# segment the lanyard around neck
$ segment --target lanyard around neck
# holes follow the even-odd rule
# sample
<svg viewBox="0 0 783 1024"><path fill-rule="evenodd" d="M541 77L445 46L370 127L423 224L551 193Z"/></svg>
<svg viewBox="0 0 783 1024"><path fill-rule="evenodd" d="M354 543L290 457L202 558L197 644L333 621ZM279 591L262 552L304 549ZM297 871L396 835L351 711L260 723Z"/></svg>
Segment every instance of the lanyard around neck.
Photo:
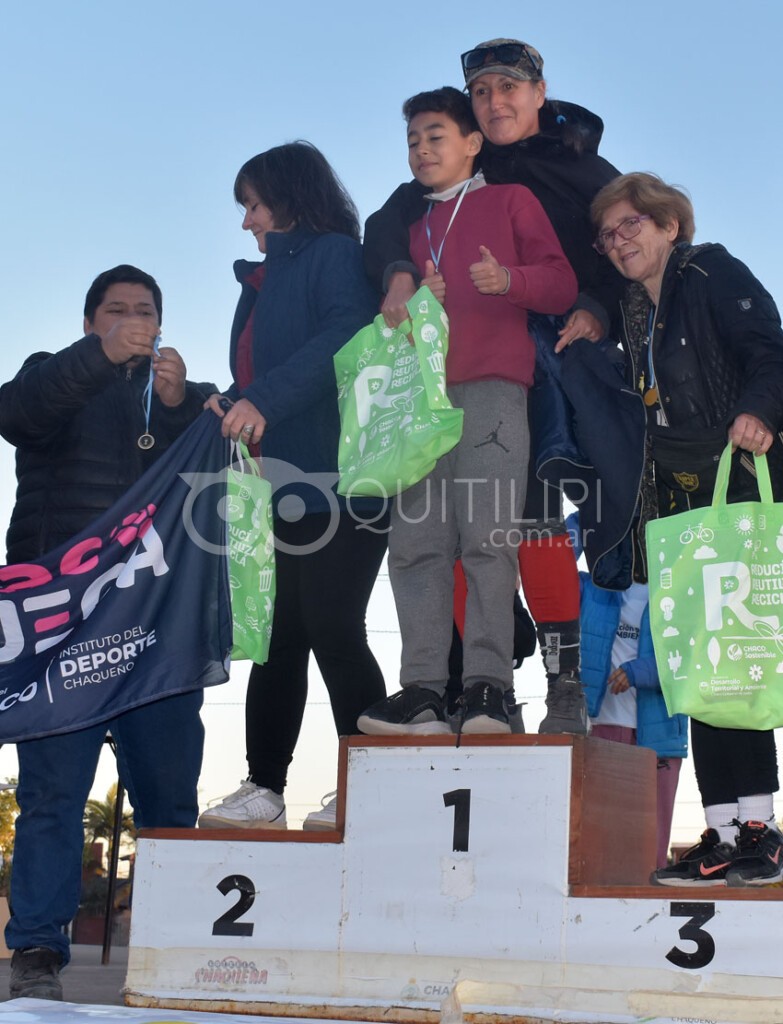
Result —
<svg viewBox="0 0 783 1024"><path fill-rule="evenodd" d="M436 255L433 245L430 221L430 217L434 202L430 201L428 207L425 222L425 228L431 256L436 272L438 272L441 257L446 238L453 223L467 191L475 176L467 180L464 184L459 194Z"/></svg>
<svg viewBox="0 0 783 1024"><path fill-rule="evenodd" d="M651 389L655 387L655 378L652 359L652 340L656 310L653 306L649 311L648 322L647 344L648 382L648 387Z"/></svg>

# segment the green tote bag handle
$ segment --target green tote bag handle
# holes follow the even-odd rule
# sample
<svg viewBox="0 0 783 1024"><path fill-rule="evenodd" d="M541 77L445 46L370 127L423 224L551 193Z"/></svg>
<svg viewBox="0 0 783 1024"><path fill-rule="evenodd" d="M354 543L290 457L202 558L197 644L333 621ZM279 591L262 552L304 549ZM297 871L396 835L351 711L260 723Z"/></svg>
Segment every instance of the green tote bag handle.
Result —
<svg viewBox="0 0 783 1024"><path fill-rule="evenodd" d="M713 494L712 507L716 508L727 504L727 494L733 454L734 450L730 442L721 455ZM765 504L773 504L773 499L771 483L766 455L754 455L755 468L761 502Z"/></svg>

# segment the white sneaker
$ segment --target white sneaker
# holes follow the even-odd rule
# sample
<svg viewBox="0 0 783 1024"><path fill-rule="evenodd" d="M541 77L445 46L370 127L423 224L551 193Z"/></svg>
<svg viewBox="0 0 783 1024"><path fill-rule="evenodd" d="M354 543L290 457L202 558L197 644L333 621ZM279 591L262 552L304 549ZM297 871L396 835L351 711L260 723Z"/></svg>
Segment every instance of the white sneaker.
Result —
<svg viewBox="0 0 783 1024"><path fill-rule="evenodd" d="M238 790L227 796L219 803L203 812L198 821L199 827L204 828L283 829L287 828L285 803L283 797L275 792L246 780L242 782Z"/></svg>
<svg viewBox="0 0 783 1024"><path fill-rule="evenodd" d="M336 830L337 793L334 791L325 795L321 801L321 809L309 813L304 820L302 826L303 830Z"/></svg>

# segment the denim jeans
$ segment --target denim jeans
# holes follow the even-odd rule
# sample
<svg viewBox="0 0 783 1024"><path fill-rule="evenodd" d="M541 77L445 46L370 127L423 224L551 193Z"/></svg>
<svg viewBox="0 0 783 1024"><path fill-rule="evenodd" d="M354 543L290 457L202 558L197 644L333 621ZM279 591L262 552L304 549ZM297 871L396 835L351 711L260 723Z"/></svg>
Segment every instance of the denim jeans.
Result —
<svg viewBox="0 0 783 1024"><path fill-rule="evenodd" d="M63 930L75 916L79 903L84 840L83 815L107 731L113 735L117 748L118 771L134 810L136 827L194 827L198 813L197 785L202 761L204 732L199 713L203 700L203 689L149 703L89 729L18 743L19 779L16 795L21 812L17 818L10 895L11 916L4 933L9 949L43 946L61 954L64 965L70 959L69 942Z"/></svg>

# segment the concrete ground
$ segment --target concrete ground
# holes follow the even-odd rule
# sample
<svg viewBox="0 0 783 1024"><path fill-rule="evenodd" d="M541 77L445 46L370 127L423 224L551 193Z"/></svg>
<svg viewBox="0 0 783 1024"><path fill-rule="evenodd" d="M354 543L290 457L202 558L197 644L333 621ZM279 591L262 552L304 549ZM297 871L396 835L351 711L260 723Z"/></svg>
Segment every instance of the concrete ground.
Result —
<svg viewBox="0 0 783 1024"><path fill-rule="evenodd" d="M72 959L61 975L65 1001L78 1004L117 1005L122 1006L124 1002L121 991L125 981L128 957L128 946L113 946L110 953L110 962L106 965L101 964L102 947L97 945L76 945L71 946ZM10 957L0 959L0 1001L9 1000Z"/></svg>

